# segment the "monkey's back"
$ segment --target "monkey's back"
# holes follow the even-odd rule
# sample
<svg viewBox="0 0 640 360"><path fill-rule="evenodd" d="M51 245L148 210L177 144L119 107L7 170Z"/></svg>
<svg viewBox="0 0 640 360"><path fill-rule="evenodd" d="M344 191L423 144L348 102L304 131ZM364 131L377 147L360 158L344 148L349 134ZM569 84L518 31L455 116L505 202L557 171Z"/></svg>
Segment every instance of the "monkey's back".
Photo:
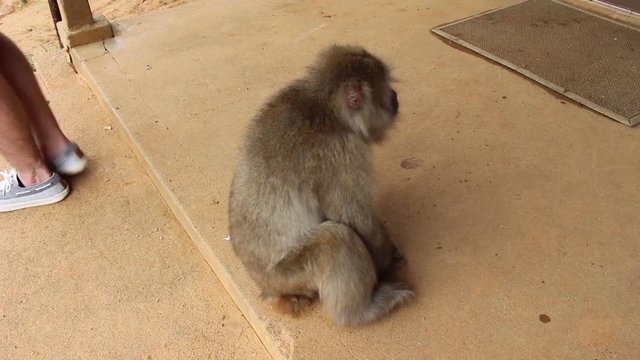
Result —
<svg viewBox="0 0 640 360"><path fill-rule="evenodd" d="M346 174L362 174L362 181L367 182L370 173L369 150L366 143L347 129L311 92L304 81L298 81L282 91L265 105L249 126L241 148L232 183L229 205L229 230L234 250L247 268L255 274L270 270L293 248L301 245L312 229L326 219L322 207L325 193L332 187L338 186Z"/></svg>

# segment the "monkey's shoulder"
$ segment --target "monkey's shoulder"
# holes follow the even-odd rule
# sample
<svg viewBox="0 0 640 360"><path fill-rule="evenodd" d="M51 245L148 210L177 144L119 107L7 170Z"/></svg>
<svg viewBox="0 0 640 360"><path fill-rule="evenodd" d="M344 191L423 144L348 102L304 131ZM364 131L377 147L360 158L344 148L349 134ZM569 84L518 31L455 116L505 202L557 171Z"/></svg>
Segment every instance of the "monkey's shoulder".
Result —
<svg viewBox="0 0 640 360"><path fill-rule="evenodd" d="M276 131L282 131L287 133L296 132L308 132L318 134L338 131L342 126L336 120L331 109L327 105L311 88L307 80L297 80L281 90L265 104L254 121L256 127Z"/></svg>
<svg viewBox="0 0 640 360"><path fill-rule="evenodd" d="M252 161L262 164L270 169L286 169L298 171L325 171L327 167L335 167L340 163L359 162L368 150L367 146L356 134L337 119L330 108L310 88L307 81L299 80L284 88L266 103L250 124L245 137L244 151Z"/></svg>

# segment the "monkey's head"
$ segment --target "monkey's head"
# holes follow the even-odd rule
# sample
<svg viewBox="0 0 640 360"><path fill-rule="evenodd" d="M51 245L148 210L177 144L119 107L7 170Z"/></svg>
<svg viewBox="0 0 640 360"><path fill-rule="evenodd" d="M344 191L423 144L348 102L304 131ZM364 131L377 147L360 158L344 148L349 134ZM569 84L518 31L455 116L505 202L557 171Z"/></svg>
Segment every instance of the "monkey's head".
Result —
<svg viewBox="0 0 640 360"><path fill-rule="evenodd" d="M368 141L378 142L382 140L387 129L391 127L398 112L399 105L397 95L390 84L391 78L389 69L382 61L362 48L355 46L342 46L334 45L321 53L316 62L310 69L310 83L316 93L324 103L329 104L333 112L345 125Z"/></svg>

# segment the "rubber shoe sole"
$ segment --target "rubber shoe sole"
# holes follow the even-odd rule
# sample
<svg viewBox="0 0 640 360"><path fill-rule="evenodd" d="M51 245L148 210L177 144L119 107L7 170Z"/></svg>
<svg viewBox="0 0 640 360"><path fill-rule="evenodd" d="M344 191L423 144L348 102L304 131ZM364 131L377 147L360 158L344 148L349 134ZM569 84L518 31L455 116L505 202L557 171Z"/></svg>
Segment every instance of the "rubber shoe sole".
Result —
<svg viewBox="0 0 640 360"><path fill-rule="evenodd" d="M67 196L70 190L69 184L56 173L53 173L50 178L39 184L25 187L20 184L17 173L15 169L11 169L8 171L2 171L0 174L4 179L0 182L0 212L12 211L26 208L51 204L61 201Z"/></svg>
<svg viewBox="0 0 640 360"><path fill-rule="evenodd" d="M29 201L18 203L4 205L0 205L0 212L5 212L14 211L27 208L34 207L42 206L56 203L61 201L65 199L69 194L70 188L67 186L62 192L46 198L40 199L36 199Z"/></svg>

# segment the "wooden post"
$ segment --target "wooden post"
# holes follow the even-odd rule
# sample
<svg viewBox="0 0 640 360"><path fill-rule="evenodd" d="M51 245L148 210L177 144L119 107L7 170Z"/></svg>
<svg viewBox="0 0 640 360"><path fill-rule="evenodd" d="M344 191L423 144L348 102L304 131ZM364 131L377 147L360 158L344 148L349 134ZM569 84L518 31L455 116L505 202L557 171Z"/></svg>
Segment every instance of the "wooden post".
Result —
<svg viewBox="0 0 640 360"><path fill-rule="evenodd" d="M62 20L57 25L61 40L66 49L94 42L101 41L107 38L113 37L112 29L110 24L104 16L100 15L93 16L89 4L88 0L57 0Z"/></svg>
<svg viewBox="0 0 640 360"><path fill-rule="evenodd" d="M53 25L55 29L59 47L63 49L63 45L61 41L59 31L57 25L58 22L62 21L62 19L60 11L56 0L48 0L51 16L53 21Z"/></svg>
<svg viewBox="0 0 640 360"><path fill-rule="evenodd" d="M92 25L94 21L88 0L58 0L59 7L61 11L62 20L66 25L68 29L73 30L88 25Z"/></svg>

